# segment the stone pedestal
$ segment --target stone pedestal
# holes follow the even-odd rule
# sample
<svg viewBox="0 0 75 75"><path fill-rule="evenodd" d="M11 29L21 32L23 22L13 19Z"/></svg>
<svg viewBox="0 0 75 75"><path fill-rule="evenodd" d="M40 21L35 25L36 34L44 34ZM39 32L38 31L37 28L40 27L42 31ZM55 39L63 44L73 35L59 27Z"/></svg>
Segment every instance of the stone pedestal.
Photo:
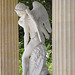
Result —
<svg viewBox="0 0 75 75"><path fill-rule="evenodd" d="M18 41L18 23L17 25L18 19L16 13L14 12L14 8L15 6L18 2L18 0L0 0L0 75L19 75L19 56Z"/></svg>
<svg viewBox="0 0 75 75"><path fill-rule="evenodd" d="M53 30L53 36L52 34L53 40L52 38L53 44L53 50L52 48L53 52L53 75L75 75L75 0L52 0L53 2L53 16L52 14L53 18L53 25L52 23L53 27L52 26Z"/></svg>

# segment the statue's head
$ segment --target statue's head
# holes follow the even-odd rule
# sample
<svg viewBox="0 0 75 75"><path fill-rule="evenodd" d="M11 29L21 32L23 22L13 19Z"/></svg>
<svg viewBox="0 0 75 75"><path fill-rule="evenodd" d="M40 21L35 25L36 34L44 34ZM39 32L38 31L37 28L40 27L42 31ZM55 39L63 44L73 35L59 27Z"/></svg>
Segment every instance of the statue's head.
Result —
<svg viewBox="0 0 75 75"><path fill-rule="evenodd" d="M21 17L26 14L25 9L26 11L27 7L26 5L22 3L18 3L15 7L15 10L18 16Z"/></svg>

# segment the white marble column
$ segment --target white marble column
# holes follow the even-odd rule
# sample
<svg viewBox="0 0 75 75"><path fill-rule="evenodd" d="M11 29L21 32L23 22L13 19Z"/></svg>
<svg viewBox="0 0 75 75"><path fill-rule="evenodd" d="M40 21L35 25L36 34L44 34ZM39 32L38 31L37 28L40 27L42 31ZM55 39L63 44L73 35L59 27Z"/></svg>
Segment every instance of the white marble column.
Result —
<svg viewBox="0 0 75 75"><path fill-rule="evenodd" d="M52 43L53 49L52 47L53 53L53 75L75 75L75 0L52 0L53 8L52 14L53 12L52 18L53 22L52 23L53 27L52 25L53 30L52 33L53 31L52 38L53 36Z"/></svg>
<svg viewBox="0 0 75 75"><path fill-rule="evenodd" d="M0 75L19 75L19 56L18 41L18 26L17 21L18 23L18 18L15 12L14 13L14 8L15 6L18 2L18 0L0 0Z"/></svg>

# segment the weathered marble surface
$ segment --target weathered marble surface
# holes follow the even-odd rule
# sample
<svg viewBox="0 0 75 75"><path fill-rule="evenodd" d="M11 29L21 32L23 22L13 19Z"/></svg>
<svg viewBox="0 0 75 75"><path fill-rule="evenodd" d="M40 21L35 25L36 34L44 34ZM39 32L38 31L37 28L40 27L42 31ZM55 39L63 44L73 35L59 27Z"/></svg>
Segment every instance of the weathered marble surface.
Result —
<svg viewBox="0 0 75 75"><path fill-rule="evenodd" d="M49 36L48 31L50 34L51 30L51 29L48 16L46 9L39 3L40 2L35 1L33 3L33 8L31 11L28 6L27 6L22 3L18 3L15 8L15 10L17 14L20 18L18 22L18 24L24 28L25 35L24 36L24 48L25 50L22 57L22 65L23 71L22 75L45 75L49 74L48 70L45 64L46 64L46 49L43 44L44 44L45 41L44 34L45 36L48 40ZM30 37L30 42L29 39L29 35ZM29 60L29 56L31 56L30 58Z"/></svg>

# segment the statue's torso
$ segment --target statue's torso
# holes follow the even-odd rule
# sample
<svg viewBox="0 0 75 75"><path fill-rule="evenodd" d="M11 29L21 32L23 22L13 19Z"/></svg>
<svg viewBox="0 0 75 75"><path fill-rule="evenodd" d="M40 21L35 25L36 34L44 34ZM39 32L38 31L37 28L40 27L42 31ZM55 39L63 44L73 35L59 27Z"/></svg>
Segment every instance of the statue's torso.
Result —
<svg viewBox="0 0 75 75"><path fill-rule="evenodd" d="M36 29L34 22L31 20L29 16L26 16L25 22L27 23L25 23L29 28L30 37L33 38L36 32L37 32Z"/></svg>

